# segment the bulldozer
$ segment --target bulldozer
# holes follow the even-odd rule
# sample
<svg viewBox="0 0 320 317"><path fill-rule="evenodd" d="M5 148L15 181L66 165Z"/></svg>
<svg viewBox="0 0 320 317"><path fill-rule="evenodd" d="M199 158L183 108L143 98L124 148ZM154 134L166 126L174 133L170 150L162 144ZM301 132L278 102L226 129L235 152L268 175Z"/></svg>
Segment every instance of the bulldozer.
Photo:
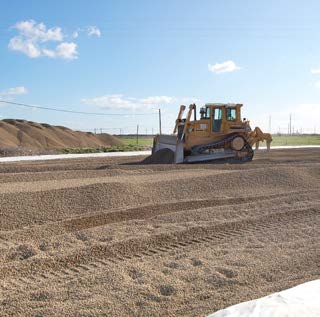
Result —
<svg viewBox="0 0 320 317"><path fill-rule="evenodd" d="M200 117L197 121L196 105L191 103L186 118L183 119L183 115L186 109L186 105L181 105L172 135L159 134L154 137L152 152L153 155L159 151L173 151L173 163L193 163L205 161L210 161L223 159L228 161L241 163L251 161L254 155L253 144L257 150L260 142L266 141L268 151L269 151L272 138L269 133L263 133L258 126L252 131L249 120L241 118L241 112L242 104L235 104L207 103L205 106L200 108Z"/></svg>

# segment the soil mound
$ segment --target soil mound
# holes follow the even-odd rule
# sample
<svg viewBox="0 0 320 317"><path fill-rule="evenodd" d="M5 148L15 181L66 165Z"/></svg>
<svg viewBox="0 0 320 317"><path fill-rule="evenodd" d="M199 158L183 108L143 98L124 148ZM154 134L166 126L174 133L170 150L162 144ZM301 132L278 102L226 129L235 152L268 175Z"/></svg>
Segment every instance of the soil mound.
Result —
<svg viewBox="0 0 320 317"><path fill-rule="evenodd" d="M153 154L142 161L142 164L173 164L174 162L174 153L172 150L168 149L161 149Z"/></svg>
<svg viewBox="0 0 320 317"><path fill-rule="evenodd" d="M44 123L39 123L23 120L5 119L0 122L0 148L7 149L21 149L41 152L64 148L91 147L119 145L124 144L117 138L108 134L95 134L88 132L75 131L65 127L59 126L55 126Z"/></svg>

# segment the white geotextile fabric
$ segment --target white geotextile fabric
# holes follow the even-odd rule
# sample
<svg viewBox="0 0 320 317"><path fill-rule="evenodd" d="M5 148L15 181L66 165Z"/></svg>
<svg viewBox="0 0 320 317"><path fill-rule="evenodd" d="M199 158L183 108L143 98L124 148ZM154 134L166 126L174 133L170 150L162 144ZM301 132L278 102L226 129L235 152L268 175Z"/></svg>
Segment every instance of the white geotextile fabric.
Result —
<svg viewBox="0 0 320 317"><path fill-rule="evenodd" d="M128 152L115 152L99 153L95 153L73 154L66 154L44 155L30 156L8 157L1 157L0 159L0 163L3 162L29 161L48 160L64 159L83 158L109 157L116 157L131 156L150 155L152 151L132 151Z"/></svg>
<svg viewBox="0 0 320 317"><path fill-rule="evenodd" d="M208 316L209 317L316 317L320 316L320 279L311 281L277 293L272 294L258 299L238 304L219 311Z"/></svg>
<svg viewBox="0 0 320 317"><path fill-rule="evenodd" d="M129 156L150 155L152 151L132 151L130 152L119 152L97 153L73 154L67 154L45 155L28 156L10 157L0 157L0 163L3 162L30 161L47 160L67 159L78 158L83 158L106 157L112 157ZM307 148L320 148L320 145L308 145L304 146L274 146L270 149L284 149ZM261 147L258 149L262 150L266 149L266 147Z"/></svg>

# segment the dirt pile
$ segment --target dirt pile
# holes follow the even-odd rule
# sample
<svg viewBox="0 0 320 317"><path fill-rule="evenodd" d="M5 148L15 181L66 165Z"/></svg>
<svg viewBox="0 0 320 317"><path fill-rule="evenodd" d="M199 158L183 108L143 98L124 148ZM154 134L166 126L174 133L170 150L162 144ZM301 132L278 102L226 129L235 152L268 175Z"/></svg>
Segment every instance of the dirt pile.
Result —
<svg viewBox="0 0 320 317"><path fill-rule="evenodd" d="M98 134L98 135L88 132L75 131L62 126L55 126L43 123L39 123L23 120L5 119L0 122L0 148L5 149L9 151L13 149L19 149L35 151L45 151L64 148L93 147L119 145L123 144L120 140L108 134Z"/></svg>
<svg viewBox="0 0 320 317"><path fill-rule="evenodd" d="M174 152L169 149L162 149L154 153L142 161L142 164L173 164L174 162Z"/></svg>

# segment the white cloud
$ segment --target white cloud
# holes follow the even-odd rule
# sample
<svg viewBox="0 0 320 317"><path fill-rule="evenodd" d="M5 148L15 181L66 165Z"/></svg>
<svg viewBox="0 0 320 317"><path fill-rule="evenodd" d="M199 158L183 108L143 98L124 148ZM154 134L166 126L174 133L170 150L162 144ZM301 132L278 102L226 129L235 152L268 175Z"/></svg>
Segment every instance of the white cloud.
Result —
<svg viewBox="0 0 320 317"><path fill-rule="evenodd" d="M144 105L148 105L165 104L171 103L173 102L173 98L168 96L150 96L145 98L139 99L139 102Z"/></svg>
<svg viewBox="0 0 320 317"><path fill-rule="evenodd" d="M74 39L78 38L81 34L85 34L90 37L101 37L102 33L100 29L96 26L90 26L82 28L78 28L69 36Z"/></svg>
<svg viewBox="0 0 320 317"><path fill-rule="evenodd" d="M56 50L44 49L42 50L42 54L48 57L53 58L59 58L72 60L78 58L77 45L76 43L72 42L62 42L62 43L58 45L55 49Z"/></svg>
<svg viewBox="0 0 320 317"><path fill-rule="evenodd" d="M7 101L12 101L14 100L14 96L19 95L27 94L28 92L26 88L22 86L17 86L19 87L15 87L7 89L3 91L0 91L0 99L4 99ZM0 107L3 107L9 105L6 103L0 103Z"/></svg>
<svg viewBox="0 0 320 317"><path fill-rule="evenodd" d="M188 105L192 103L197 103L201 101L199 98L193 97L182 97L178 98L175 98L175 103L179 104L179 105L181 104Z"/></svg>
<svg viewBox="0 0 320 317"><path fill-rule="evenodd" d="M53 50L47 49L43 49L42 52L42 54L46 56L51 58L55 58L56 56L56 52Z"/></svg>
<svg viewBox="0 0 320 317"><path fill-rule="evenodd" d="M87 99L82 99L82 102L88 105L92 105L107 109L121 109L132 110L136 109L141 108L145 105L141 103L140 103L138 99L134 98L125 98L123 95L119 94L114 94L112 95L104 95L104 96Z"/></svg>
<svg viewBox="0 0 320 317"><path fill-rule="evenodd" d="M311 69L311 73L314 74L320 74L320 69Z"/></svg>
<svg viewBox="0 0 320 317"><path fill-rule="evenodd" d="M18 34L10 39L8 44L8 48L13 51L17 51L22 53L31 58L37 58L41 57L56 58L71 60L77 59L78 55L77 48L77 44L74 42L66 42L65 39L70 38L75 39L79 37L80 33L85 32L88 36L93 37L91 36L101 37L101 30L96 26L91 26L84 28L78 28L71 34L64 34L61 27L58 26L49 28L42 22L38 23L34 20L24 20L16 23L12 28L16 30Z"/></svg>
<svg viewBox="0 0 320 317"><path fill-rule="evenodd" d="M101 32L99 28L95 26L89 26L87 29L87 33L90 37L91 36L101 37Z"/></svg>
<svg viewBox="0 0 320 317"><path fill-rule="evenodd" d="M27 93L27 89L26 88L22 86L17 86L19 87L10 88L6 90L1 92L1 94L6 95L18 95L25 94Z"/></svg>
<svg viewBox="0 0 320 317"><path fill-rule="evenodd" d="M222 63L217 63L213 65L212 64L208 64L208 70L214 73L220 73L233 72L240 69L241 68L237 66L234 61L229 60Z"/></svg>
<svg viewBox="0 0 320 317"><path fill-rule="evenodd" d="M199 101L199 99L195 98L182 97L182 98L166 96L151 96L143 98L126 97L120 94L115 94L111 95L104 95L104 96L85 99L82 99L82 102L87 105L96 106L107 109L123 109L130 110L150 108L157 106L161 106L167 104L172 104L176 103L176 104Z"/></svg>
<svg viewBox="0 0 320 317"><path fill-rule="evenodd" d="M64 42L60 44L59 44L56 49L56 55L59 57L66 59L76 59L78 54L77 49L77 44L73 42L68 42L70 43Z"/></svg>
<svg viewBox="0 0 320 317"><path fill-rule="evenodd" d="M19 51L25 54L29 57L32 58L36 58L40 56L41 56L41 51L32 41L21 38L23 37L17 36L10 39L9 44L8 46L10 50L17 51Z"/></svg>
<svg viewBox="0 0 320 317"><path fill-rule="evenodd" d="M74 31L71 37L74 38L78 38L79 34L79 31L75 31L75 33Z"/></svg>
<svg viewBox="0 0 320 317"><path fill-rule="evenodd" d="M20 36L23 36L28 39L34 42L61 41L62 41L64 36L60 27L56 27L48 29L46 27L44 23L41 23L37 24L34 20L28 20L26 21L22 21L15 24L14 28L15 28L20 32Z"/></svg>
<svg viewBox="0 0 320 317"><path fill-rule="evenodd" d="M10 50L21 52L31 58L37 58L43 56L51 58L57 58L73 60L77 58L77 44L73 42L62 42L65 37L60 26L47 29L46 25L43 23L37 23L33 20L27 20L16 23L13 28L19 31L17 35L10 39L8 46ZM52 44L57 42L61 42L60 44L52 46ZM51 47L46 46L48 42L51 42Z"/></svg>
<svg viewBox="0 0 320 317"><path fill-rule="evenodd" d="M315 83L315 87L318 89L320 89L320 81L318 81Z"/></svg>

